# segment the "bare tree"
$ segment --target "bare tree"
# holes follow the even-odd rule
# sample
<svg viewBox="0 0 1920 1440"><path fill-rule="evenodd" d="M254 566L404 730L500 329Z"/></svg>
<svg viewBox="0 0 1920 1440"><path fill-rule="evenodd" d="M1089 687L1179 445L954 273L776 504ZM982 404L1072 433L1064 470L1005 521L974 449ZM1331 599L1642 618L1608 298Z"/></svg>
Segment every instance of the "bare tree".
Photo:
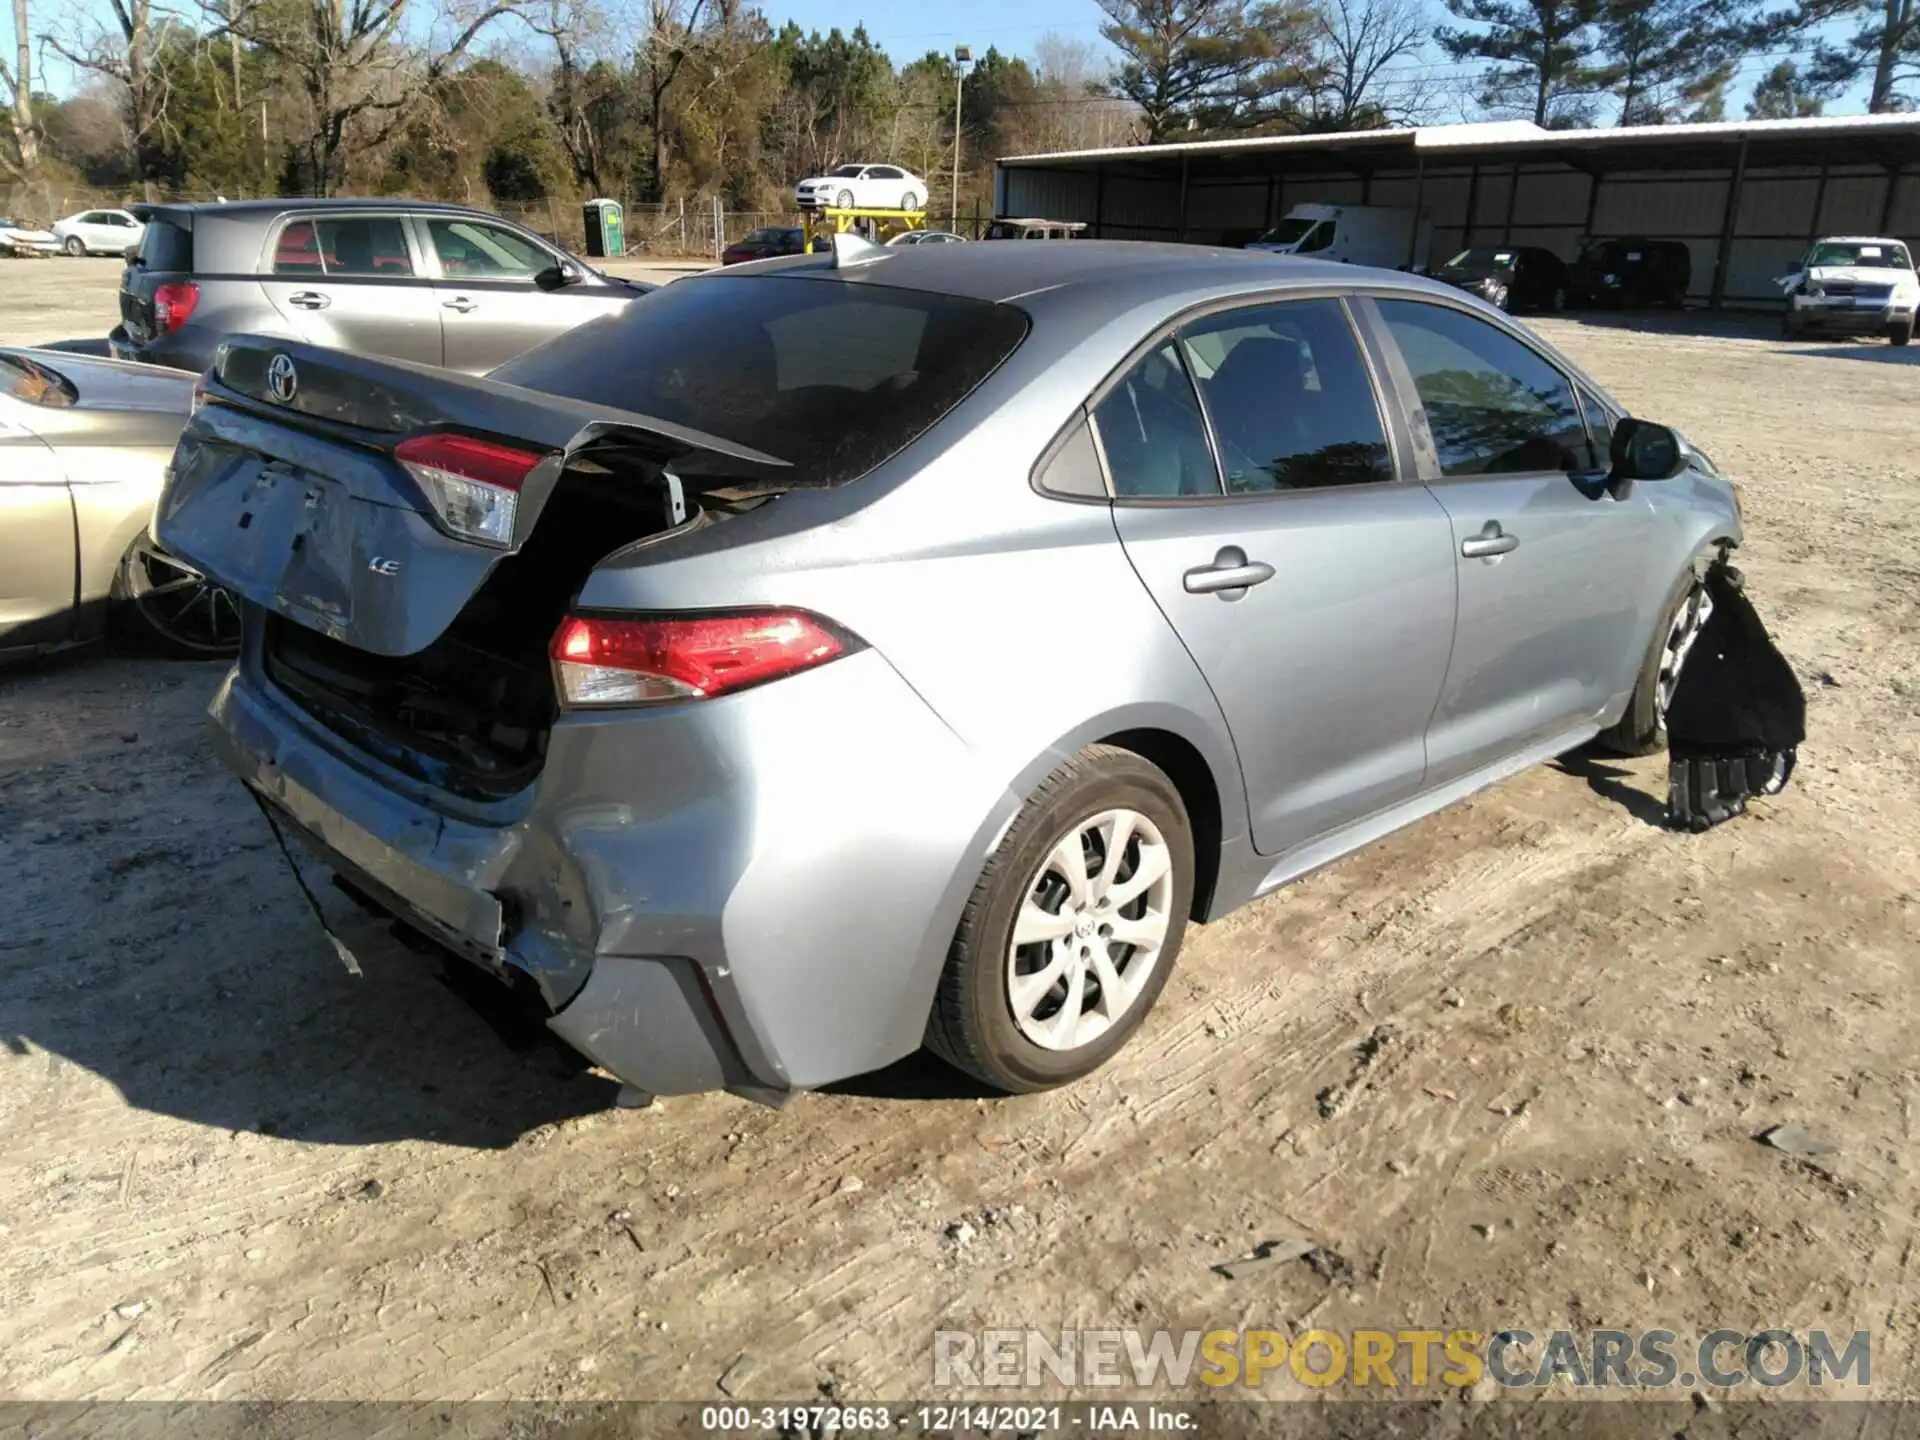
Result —
<svg viewBox="0 0 1920 1440"><path fill-rule="evenodd" d="M32 59L29 23L28 0L13 0L12 8L16 46L16 60L11 66L0 56L0 87L4 87L9 110L12 154L0 150L0 164L17 178L24 178L37 169L39 158L39 137L32 106Z"/></svg>
<svg viewBox="0 0 1920 1440"><path fill-rule="evenodd" d="M525 18L531 29L551 43L556 60L551 83L550 107L562 147L575 174L596 195L606 194L606 138L594 112L594 68L605 52L611 32L607 9L588 0L547 0L544 10L528 12Z"/></svg>
<svg viewBox="0 0 1920 1440"><path fill-rule="evenodd" d="M416 52L400 42L410 0L224 0L215 34L227 29L273 58L308 105L307 135L303 146L309 182L319 194L328 194L342 181L345 162L355 152L380 146L401 125L405 109L431 90L466 54L481 32L503 16L521 14L524 0L492 0L477 10L444 17L457 29L451 39ZM152 0L110 0L117 7L123 3L150 4Z"/></svg>
<svg viewBox="0 0 1920 1440"><path fill-rule="evenodd" d="M1433 26L1420 0L1318 0L1314 13L1319 79L1308 102L1315 129L1342 131L1417 120L1432 103L1426 88L1418 79L1393 74L1393 65L1422 51Z"/></svg>
<svg viewBox="0 0 1920 1440"><path fill-rule="evenodd" d="M176 18L163 12L156 15L153 0L108 0L105 17L96 10L75 8L64 30L43 34L46 45L79 69L113 82L125 96L131 153L136 178L149 182L155 174L155 154L164 133L168 85L166 69L156 63Z"/></svg>
<svg viewBox="0 0 1920 1440"><path fill-rule="evenodd" d="M666 100L696 40L696 31L708 0L649 0L648 32L640 55L641 83L646 102L651 146L651 160L646 199L656 201L662 198L667 165Z"/></svg>

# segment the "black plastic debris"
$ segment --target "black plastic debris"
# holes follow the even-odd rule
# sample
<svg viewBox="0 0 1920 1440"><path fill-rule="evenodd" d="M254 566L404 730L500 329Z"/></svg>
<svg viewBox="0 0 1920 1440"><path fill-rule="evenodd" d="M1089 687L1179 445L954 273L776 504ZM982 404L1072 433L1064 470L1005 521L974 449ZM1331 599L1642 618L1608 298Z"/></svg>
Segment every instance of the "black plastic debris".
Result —
<svg viewBox="0 0 1920 1440"><path fill-rule="evenodd" d="M1805 740L1805 694L1787 661L1773 644L1744 590L1744 578L1721 552L1703 578L1712 609L1684 658L1666 714L1669 748L1668 823L1697 833L1744 812L1751 796L1778 794L1792 773L1798 746Z"/></svg>

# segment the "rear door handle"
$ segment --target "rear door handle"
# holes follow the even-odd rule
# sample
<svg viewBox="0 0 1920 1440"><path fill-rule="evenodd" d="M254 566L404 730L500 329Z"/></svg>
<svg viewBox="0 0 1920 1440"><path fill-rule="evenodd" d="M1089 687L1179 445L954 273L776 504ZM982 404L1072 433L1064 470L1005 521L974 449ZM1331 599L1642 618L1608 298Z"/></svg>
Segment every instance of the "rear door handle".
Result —
<svg viewBox="0 0 1920 1440"><path fill-rule="evenodd" d="M1479 534L1463 540L1459 550L1463 557L1492 559L1517 549L1520 542L1518 536L1504 533L1498 521L1488 521Z"/></svg>
<svg viewBox="0 0 1920 1440"><path fill-rule="evenodd" d="M1194 594L1220 594L1224 599L1233 600L1241 597L1249 587L1265 582L1276 573L1272 566L1263 562L1251 561L1240 547L1229 545L1221 548L1210 565L1193 568L1184 573L1183 582L1186 592Z"/></svg>
<svg viewBox="0 0 1920 1440"><path fill-rule="evenodd" d="M451 309L463 314L468 313L478 308L479 303L464 296L459 296L443 302L443 308Z"/></svg>
<svg viewBox="0 0 1920 1440"><path fill-rule="evenodd" d="M317 292L303 291L290 295L288 303L300 308L310 310L321 310L327 308L331 302L330 297Z"/></svg>

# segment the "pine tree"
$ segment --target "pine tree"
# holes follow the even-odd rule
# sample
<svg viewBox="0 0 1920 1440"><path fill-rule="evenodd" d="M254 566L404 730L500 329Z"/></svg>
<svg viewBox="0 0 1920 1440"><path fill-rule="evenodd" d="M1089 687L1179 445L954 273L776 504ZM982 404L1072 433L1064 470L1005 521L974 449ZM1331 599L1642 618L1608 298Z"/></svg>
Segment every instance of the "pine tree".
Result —
<svg viewBox="0 0 1920 1440"><path fill-rule="evenodd" d="M1602 42L1599 24L1603 0L1446 0L1450 13L1477 28L1440 27L1435 36L1449 55L1458 60L1483 60L1489 63L1480 76L1478 98L1489 110L1524 113L1540 126L1559 127L1584 123L1592 117L1593 95L1604 77L1598 67Z"/></svg>

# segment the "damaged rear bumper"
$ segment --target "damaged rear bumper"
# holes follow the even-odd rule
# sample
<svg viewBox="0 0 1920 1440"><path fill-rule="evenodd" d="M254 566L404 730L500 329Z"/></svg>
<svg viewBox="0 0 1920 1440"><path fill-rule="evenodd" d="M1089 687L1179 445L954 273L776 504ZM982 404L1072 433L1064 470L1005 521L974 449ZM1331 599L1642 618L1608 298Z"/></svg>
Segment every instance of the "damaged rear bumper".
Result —
<svg viewBox="0 0 1920 1440"><path fill-rule="evenodd" d="M566 716L554 728L540 781L500 803L468 802L433 791L351 747L275 690L259 669L258 627L209 708L216 744L226 763L323 862L390 915L505 980L530 977L546 1005L550 1029L621 1080L658 1095L726 1089L764 1102L879 1067L917 1049L944 956L981 858L1011 799L981 780L971 756L878 655L864 651L813 673L716 701L639 713Z"/></svg>

